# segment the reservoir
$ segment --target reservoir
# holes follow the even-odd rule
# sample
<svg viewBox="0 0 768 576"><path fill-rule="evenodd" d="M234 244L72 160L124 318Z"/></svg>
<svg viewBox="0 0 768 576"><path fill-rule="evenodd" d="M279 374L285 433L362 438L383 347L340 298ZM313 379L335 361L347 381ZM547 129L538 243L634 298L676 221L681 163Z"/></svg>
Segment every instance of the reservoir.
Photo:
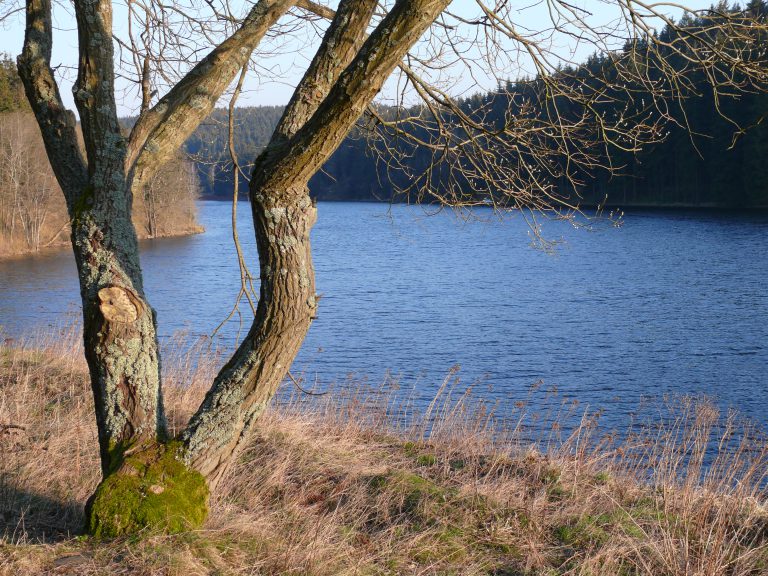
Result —
<svg viewBox="0 0 768 576"><path fill-rule="evenodd" d="M530 231L521 216L502 219L480 209L469 218L427 208L365 203L319 203L313 245L320 312L291 371L316 389L362 382L372 386L394 381L419 402L428 402L454 365L462 386L473 385L473 394L509 407L528 398L532 387L540 390L540 406L577 401L582 408L604 409L606 422L618 426L650 399L670 394L706 395L765 426L768 416L768 215L721 214L702 212L633 210L626 213L620 228L603 221L581 230L561 221L544 222L543 236L558 243L550 253L530 246ZM203 200L199 206L204 235L142 242L142 258L147 296L157 311L161 342L182 331L191 339L211 335L232 309L241 282L230 229L230 204ZM56 329L79 316L79 298L74 261L68 249L36 257L0 262L0 322L4 337L19 337L41 329ZM242 329L237 314L213 338L219 348L230 348L251 321L248 303L241 302ZM252 273L259 274L247 203L240 203L240 236Z"/></svg>

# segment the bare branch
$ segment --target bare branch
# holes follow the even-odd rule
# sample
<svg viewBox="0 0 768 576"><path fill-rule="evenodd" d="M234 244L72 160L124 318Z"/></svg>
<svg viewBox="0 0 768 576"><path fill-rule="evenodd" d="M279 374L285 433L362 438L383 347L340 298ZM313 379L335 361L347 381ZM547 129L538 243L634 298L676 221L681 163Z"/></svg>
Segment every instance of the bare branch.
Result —
<svg viewBox="0 0 768 576"><path fill-rule="evenodd" d="M275 143L284 141L294 135L312 115L323 101L341 73L356 55L366 36L366 30L378 0L342 0L327 30L322 43L301 81L295 90L275 130L273 139Z"/></svg>
<svg viewBox="0 0 768 576"><path fill-rule="evenodd" d="M335 11L330 8L309 0L297 0L296 6L320 17L330 20L334 19Z"/></svg>
<svg viewBox="0 0 768 576"><path fill-rule="evenodd" d="M18 59L18 70L24 84L28 100L32 107L41 130L49 160L63 190L70 191L65 197L71 209L79 194L84 190L87 182L87 169L78 145L76 131L76 122L74 114L66 109L61 99L58 86L50 66L52 39L51 0L28 0L26 11L26 30L23 50Z"/></svg>
<svg viewBox="0 0 768 576"><path fill-rule="evenodd" d="M140 117L131 132L127 162L132 171L135 185L139 185L150 173L165 162L169 156L181 145L213 108L218 99L249 59L252 52L275 22L293 5L293 0L260 0L252 9L240 28L226 40L216 47L201 61L153 107Z"/></svg>
<svg viewBox="0 0 768 576"><path fill-rule="evenodd" d="M78 29L79 60L78 77L73 92L80 116L87 153L90 180L114 178L114 171L122 171L125 152L125 143L117 117L114 93L114 69L112 39L112 2L105 0L75 0Z"/></svg>
<svg viewBox="0 0 768 576"><path fill-rule="evenodd" d="M364 44L355 58L341 75L329 93L310 120L287 143L269 148L263 153L254 169L254 178L270 181L272 186L302 187L338 146L381 88L383 84L411 47L429 27L437 16L449 4L448 0L400 0L380 23ZM268 167L269 173L290 174L291 182L277 182L263 171Z"/></svg>

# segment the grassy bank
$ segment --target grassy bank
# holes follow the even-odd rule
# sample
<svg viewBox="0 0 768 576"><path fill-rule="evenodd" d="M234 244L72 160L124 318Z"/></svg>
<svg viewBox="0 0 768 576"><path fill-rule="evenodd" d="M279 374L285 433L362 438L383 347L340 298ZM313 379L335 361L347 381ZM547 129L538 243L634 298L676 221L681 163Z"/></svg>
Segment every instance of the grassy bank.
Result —
<svg viewBox="0 0 768 576"><path fill-rule="evenodd" d="M755 575L768 573L768 511L764 486L768 459L766 443L730 418L721 418L710 404L678 401L669 417L618 440L604 437L589 418L559 443L532 445L518 426L495 427L491 411L445 389L422 415L388 396L360 389L318 397L289 394L268 413L234 471L214 496L211 515L203 530L181 535L101 542L78 536L84 502L99 480L96 433L85 366L76 347L61 339L31 346L8 342L0 350L0 574L143 574L147 575L258 574L332 575L439 574L504 576L534 574L633 575ZM166 358L169 417L177 430L200 401L217 360L198 348L188 353L169 351ZM715 459L703 466L706 449Z"/></svg>

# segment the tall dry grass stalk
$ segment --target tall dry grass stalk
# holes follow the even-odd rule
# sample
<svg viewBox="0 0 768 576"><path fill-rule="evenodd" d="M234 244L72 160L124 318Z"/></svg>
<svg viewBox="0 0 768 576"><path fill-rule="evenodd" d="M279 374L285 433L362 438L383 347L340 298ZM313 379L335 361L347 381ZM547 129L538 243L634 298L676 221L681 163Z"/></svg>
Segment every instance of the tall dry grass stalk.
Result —
<svg viewBox="0 0 768 576"><path fill-rule="evenodd" d="M710 402L685 398L668 400L660 417L619 434L605 434L595 416L585 413L576 426L570 425L578 407L571 403L534 422L526 414L524 397L514 418L498 404L485 402L460 384L457 369L451 370L431 403L425 405L403 394L393 378L377 388L347 383L321 395L307 395L288 383L228 478L213 496L211 515L203 531L176 536L148 535L140 539L99 542L76 537L82 521L82 505L100 478L90 390L76 331L68 334L7 343L0 352L0 511L1 515L0 574L449 574L518 575L524 574L643 575L755 575L768 573L767 446L763 435L731 414L722 416ZM165 389L171 429L178 432L197 405L222 358L203 341L190 345L181 338L165 344Z"/></svg>

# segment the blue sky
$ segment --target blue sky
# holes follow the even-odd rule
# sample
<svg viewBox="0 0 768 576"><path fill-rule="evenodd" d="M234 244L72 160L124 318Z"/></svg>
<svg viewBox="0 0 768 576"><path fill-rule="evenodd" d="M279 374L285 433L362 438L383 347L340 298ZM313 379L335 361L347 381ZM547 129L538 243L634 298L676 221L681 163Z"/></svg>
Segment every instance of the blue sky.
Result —
<svg viewBox="0 0 768 576"><path fill-rule="evenodd" d="M285 104L291 96L292 88L301 76L318 38L307 24L291 33L270 40L267 47L270 53L258 57L261 70L271 70L271 74L251 74L238 105L268 105ZM55 27L53 65L62 67L61 92L67 106L74 108L70 91L77 55L77 36L71 10L67 4L55 7ZM498 80L481 65L471 66L455 66L444 72L438 81L454 94L465 94L492 88ZM539 30L553 26L546 0L510 0L510 19L522 30ZM573 0L568 3L584 10L590 23L601 25L614 21L619 14L615 2L608 0ZM578 42L566 36L546 40L553 53L573 62L583 61L596 48L588 42ZM0 50L14 57L19 53L23 39L23 20L20 16L6 23L0 41ZM503 69L501 78L513 78L533 74L533 70L524 58L513 57L511 46L504 62L498 65ZM121 115L135 113L138 103L134 91L128 89L129 82L118 80L118 108ZM455 0L449 9L464 16L476 15L479 9L473 0ZM126 11L124 2L115 2L115 31L119 35L124 33ZM382 92L382 99L394 100L398 83L393 79ZM683 0L684 4L692 9L707 8L712 0ZM245 11L250 4L235 1L236 8ZM671 8L667 12L679 17L680 11ZM421 53L428 55L430 50L424 48Z"/></svg>

